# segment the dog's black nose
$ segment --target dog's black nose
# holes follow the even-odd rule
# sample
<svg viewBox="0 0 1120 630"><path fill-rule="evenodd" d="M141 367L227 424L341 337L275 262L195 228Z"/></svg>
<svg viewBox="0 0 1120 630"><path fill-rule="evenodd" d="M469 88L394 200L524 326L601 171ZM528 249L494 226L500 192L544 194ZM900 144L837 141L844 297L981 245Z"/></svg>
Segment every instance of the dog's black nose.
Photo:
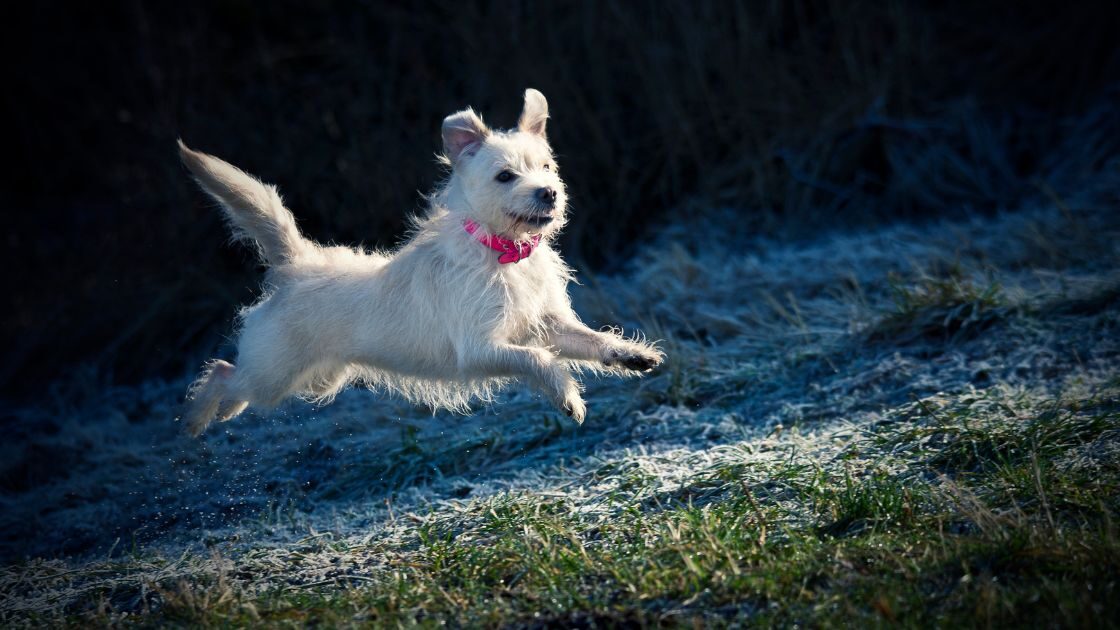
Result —
<svg viewBox="0 0 1120 630"><path fill-rule="evenodd" d="M536 196L538 200L546 204L551 205L555 203L557 196L557 191L551 187L548 186L537 189Z"/></svg>

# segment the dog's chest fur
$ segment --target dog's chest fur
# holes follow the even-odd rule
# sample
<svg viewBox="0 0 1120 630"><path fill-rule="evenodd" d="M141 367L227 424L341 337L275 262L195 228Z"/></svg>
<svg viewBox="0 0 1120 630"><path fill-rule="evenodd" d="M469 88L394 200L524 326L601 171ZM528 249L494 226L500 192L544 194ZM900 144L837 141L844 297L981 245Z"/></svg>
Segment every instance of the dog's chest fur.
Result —
<svg viewBox="0 0 1120 630"><path fill-rule="evenodd" d="M558 295L564 292L565 281L557 272L554 253L543 248L531 257L513 264L499 266L494 272L487 291L497 312L495 336L517 343L542 338L546 317L567 305L555 303Z"/></svg>

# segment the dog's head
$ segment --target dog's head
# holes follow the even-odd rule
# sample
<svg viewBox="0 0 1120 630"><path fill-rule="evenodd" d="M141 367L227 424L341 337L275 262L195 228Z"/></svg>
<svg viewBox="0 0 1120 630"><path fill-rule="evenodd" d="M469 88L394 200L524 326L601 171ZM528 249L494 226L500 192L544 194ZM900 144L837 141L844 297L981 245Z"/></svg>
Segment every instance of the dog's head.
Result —
<svg viewBox="0 0 1120 630"><path fill-rule="evenodd" d="M545 133L548 111L547 100L538 90L527 89L524 96L524 106L516 128L506 131L490 130L471 108L449 115L443 122L442 133L446 158L452 167L450 187L453 209L487 228L490 232L518 240L525 240L534 235L548 236L561 228L565 221L566 191Z"/></svg>

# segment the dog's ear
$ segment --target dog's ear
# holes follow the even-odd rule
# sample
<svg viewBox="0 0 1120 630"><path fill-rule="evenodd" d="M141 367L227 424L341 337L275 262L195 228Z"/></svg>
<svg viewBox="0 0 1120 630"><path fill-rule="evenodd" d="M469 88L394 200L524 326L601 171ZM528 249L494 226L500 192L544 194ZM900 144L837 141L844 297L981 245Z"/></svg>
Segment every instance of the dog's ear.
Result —
<svg viewBox="0 0 1120 630"><path fill-rule="evenodd" d="M519 130L536 135L544 136L548 114L548 104L543 94L537 90L530 88L525 91L523 110L519 119L518 126Z"/></svg>
<svg viewBox="0 0 1120 630"><path fill-rule="evenodd" d="M443 121L442 134L445 152L452 164L456 164L464 155L473 155L482 143L491 133L490 129L486 126L482 120L470 107L449 116Z"/></svg>

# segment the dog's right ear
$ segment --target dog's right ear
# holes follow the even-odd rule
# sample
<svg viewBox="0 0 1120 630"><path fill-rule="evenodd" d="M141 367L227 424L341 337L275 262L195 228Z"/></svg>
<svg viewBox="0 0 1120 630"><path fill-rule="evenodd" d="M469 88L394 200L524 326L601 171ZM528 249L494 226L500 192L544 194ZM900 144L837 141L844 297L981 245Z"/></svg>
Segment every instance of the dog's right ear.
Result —
<svg viewBox="0 0 1120 630"><path fill-rule="evenodd" d="M548 104L543 94L536 89L528 88L524 94L524 105L522 113L519 119L518 126L521 131L544 137L548 114Z"/></svg>
<svg viewBox="0 0 1120 630"><path fill-rule="evenodd" d="M491 132L481 119L470 107L449 116L443 121L442 132L445 154L453 165L458 163L461 158L475 153Z"/></svg>

